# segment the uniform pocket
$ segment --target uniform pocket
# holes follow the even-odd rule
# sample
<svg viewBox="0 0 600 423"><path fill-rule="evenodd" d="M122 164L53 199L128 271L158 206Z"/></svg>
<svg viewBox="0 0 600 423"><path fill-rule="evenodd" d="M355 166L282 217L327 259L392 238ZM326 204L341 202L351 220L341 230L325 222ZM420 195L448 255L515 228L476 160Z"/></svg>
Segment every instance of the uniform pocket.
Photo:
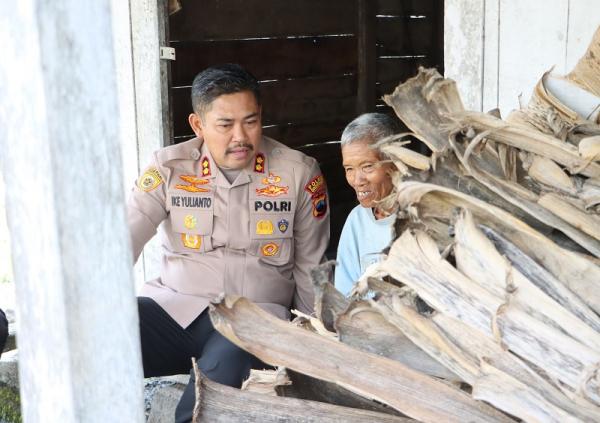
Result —
<svg viewBox="0 0 600 423"><path fill-rule="evenodd" d="M291 237L290 238L280 239L271 239L253 240L248 251L252 255L258 256L260 261L264 263L279 266L284 265L290 262L290 258L293 253L293 243Z"/></svg>
<svg viewBox="0 0 600 423"><path fill-rule="evenodd" d="M212 233L213 223L213 212L195 209L172 208L170 214L170 218L172 230L177 233L195 235L209 235Z"/></svg>

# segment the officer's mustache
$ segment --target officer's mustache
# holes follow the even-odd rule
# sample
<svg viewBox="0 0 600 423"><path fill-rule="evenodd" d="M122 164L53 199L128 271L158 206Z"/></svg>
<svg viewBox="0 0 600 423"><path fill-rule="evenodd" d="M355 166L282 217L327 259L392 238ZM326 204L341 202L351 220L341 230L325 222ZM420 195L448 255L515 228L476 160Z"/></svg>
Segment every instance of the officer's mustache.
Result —
<svg viewBox="0 0 600 423"><path fill-rule="evenodd" d="M253 145L248 143L240 143L238 144L228 148L225 153L228 154L232 154L235 149L244 148L248 149L249 151L253 151L254 149Z"/></svg>

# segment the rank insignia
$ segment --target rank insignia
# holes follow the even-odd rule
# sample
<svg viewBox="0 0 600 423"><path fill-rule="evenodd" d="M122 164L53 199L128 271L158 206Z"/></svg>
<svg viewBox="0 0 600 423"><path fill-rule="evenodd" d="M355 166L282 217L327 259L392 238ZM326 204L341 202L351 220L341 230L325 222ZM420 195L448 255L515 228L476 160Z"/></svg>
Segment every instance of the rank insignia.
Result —
<svg viewBox="0 0 600 423"><path fill-rule="evenodd" d="M184 219L184 226L189 229L193 229L195 228L197 224L197 220L195 216L191 215L186 215Z"/></svg>
<svg viewBox="0 0 600 423"><path fill-rule="evenodd" d="M273 256L277 254L279 250L279 246L275 243L266 243L262 248L262 253L263 255L268 257Z"/></svg>
<svg viewBox="0 0 600 423"><path fill-rule="evenodd" d="M256 225L256 234L261 235L269 235L273 234L274 230L273 224L271 221L267 220L259 220Z"/></svg>
<svg viewBox="0 0 600 423"><path fill-rule="evenodd" d="M201 236L197 235L187 234L181 234L181 238L183 243L185 247L193 249L199 249L201 245Z"/></svg>
<svg viewBox="0 0 600 423"><path fill-rule="evenodd" d="M314 195L312 198L312 207L313 205L312 213L314 217L319 218L323 217L327 211L327 197L325 192Z"/></svg>
<svg viewBox="0 0 600 423"><path fill-rule="evenodd" d="M204 156L201 161L201 163L202 171L201 169L202 176L211 176L211 172L210 163L209 159L205 156Z"/></svg>
<svg viewBox="0 0 600 423"><path fill-rule="evenodd" d="M263 188L257 188L256 191L257 195L260 195L270 197L274 197L288 193L289 187L277 185L281 180L281 177L274 174L270 172L268 177L262 178L262 184L267 186Z"/></svg>
<svg viewBox="0 0 600 423"><path fill-rule="evenodd" d="M325 188L325 181L322 173L314 178L306 184L305 189L309 194L313 195L321 191Z"/></svg>
<svg viewBox="0 0 600 423"><path fill-rule="evenodd" d="M208 192L211 190L208 188L204 188L200 185L205 185L209 183L209 179L202 179L197 177L193 175L180 175L180 179L188 184L176 184L174 188L184 190L188 192Z"/></svg>
<svg viewBox="0 0 600 423"><path fill-rule="evenodd" d="M156 168L148 168L144 173L138 180L138 186L142 191L148 192L153 190L160 185L163 181L162 177Z"/></svg>
<svg viewBox="0 0 600 423"><path fill-rule="evenodd" d="M285 219L283 219L278 222L278 228L281 233L285 233L287 230L289 226L289 222Z"/></svg>
<svg viewBox="0 0 600 423"><path fill-rule="evenodd" d="M257 153L255 157L254 170L256 172L260 173L264 173L265 169L264 164L265 160L265 156L261 153Z"/></svg>

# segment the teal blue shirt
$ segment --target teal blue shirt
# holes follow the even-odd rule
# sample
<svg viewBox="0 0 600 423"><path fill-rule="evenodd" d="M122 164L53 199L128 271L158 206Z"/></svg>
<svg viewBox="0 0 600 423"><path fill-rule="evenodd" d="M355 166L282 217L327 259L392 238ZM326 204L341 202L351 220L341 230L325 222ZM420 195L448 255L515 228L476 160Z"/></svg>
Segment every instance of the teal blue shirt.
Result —
<svg viewBox="0 0 600 423"><path fill-rule="evenodd" d="M361 258L367 254L378 253L390 244L392 237L393 226L396 216L392 215L382 219L376 220L371 209L357 205L348 216L342 231L337 251L337 265L335 269L335 287L345 295L349 293L353 285L365 270L361 268Z"/></svg>

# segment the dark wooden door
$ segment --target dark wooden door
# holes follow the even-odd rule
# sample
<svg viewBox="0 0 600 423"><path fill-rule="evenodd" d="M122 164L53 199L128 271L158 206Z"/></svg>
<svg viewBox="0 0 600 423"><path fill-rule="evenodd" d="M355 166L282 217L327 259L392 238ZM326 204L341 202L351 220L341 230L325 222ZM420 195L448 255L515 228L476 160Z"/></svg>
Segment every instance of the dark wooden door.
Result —
<svg viewBox="0 0 600 423"><path fill-rule="evenodd" d="M353 190L347 186L342 168L338 141L345 125L360 113L374 111L393 113L380 99L382 95L392 92L396 85L416 73L418 65L435 66L443 73L443 0L183 0L181 10L170 17L168 40L176 52L176 60L170 64L170 103L175 144L194 136L186 121L191 110L190 86L195 75L204 68L219 63L240 63L261 81L264 133L291 147L302 151L318 160L327 180L330 194L332 233L329 255L334 256L342 226L348 213L357 203Z"/></svg>

